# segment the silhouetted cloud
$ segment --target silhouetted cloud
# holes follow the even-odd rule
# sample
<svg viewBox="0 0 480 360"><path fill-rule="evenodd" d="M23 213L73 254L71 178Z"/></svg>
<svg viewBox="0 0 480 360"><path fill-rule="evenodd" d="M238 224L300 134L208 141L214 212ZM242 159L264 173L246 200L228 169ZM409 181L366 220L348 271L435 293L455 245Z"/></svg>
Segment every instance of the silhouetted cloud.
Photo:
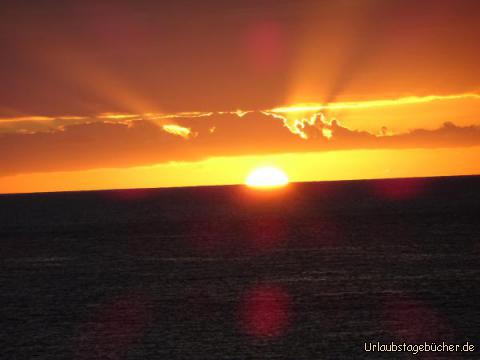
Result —
<svg viewBox="0 0 480 360"><path fill-rule="evenodd" d="M366 149L460 147L480 145L480 126L459 127L449 121L436 130L415 129L407 133L379 136L368 132L349 129L335 120L327 121L319 113L310 121L299 121L297 126L305 136L295 133L283 117L262 112L234 113L211 113L205 116L189 115L151 119L138 119L127 118L102 120L95 117L82 124L62 124L49 130L31 133L0 133L0 175L46 171L73 170L114 167L125 167L179 161L195 161L214 156L224 156L323 151L346 149ZM388 129L383 129L382 134L388 134Z"/></svg>

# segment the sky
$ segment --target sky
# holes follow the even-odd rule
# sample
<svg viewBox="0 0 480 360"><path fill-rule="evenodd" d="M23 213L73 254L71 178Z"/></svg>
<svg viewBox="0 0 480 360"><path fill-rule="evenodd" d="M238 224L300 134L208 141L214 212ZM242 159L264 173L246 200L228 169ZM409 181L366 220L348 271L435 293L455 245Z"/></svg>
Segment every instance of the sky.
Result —
<svg viewBox="0 0 480 360"><path fill-rule="evenodd" d="M421 1L343 0L145 1L3 1L0 6L0 193L173 186L217 185L242 183L250 170L265 165L281 167L292 181L305 181L480 174L480 75L479 68L480 2L473 0L429 0Z"/></svg>

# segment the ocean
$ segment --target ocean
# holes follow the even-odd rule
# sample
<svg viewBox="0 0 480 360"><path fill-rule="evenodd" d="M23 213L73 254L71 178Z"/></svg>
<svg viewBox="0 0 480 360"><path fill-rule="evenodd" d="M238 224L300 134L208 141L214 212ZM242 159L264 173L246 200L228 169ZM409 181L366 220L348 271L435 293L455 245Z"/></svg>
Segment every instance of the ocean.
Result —
<svg viewBox="0 0 480 360"><path fill-rule="evenodd" d="M299 360L342 359L476 359L480 350L480 176L299 183L290 184L284 189L261 191L240 186L123 190L7 195L0 195L1 270L0 275L0 358L7 359L285 359ZM396 351L373 351L371 344L393 344L406 347ZM443 345L443 351L423 351L413 354L420 344ZM459 345L455 351L444 350L448 345Z"/></svg>

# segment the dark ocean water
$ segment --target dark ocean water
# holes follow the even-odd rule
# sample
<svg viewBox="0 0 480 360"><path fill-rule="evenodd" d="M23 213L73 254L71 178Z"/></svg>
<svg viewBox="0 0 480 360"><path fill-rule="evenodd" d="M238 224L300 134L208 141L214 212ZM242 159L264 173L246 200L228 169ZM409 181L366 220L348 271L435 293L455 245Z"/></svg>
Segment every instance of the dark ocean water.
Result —
<svg viewBox="0 0 480 360"><path fill-rule="evenodd" d="M259 192L239 186L65 193L0 196L1 267L0 272L0 358L5 359L409 359L477 359L480 348L480 177L441 178L293 184L281 191ZM477 347L473 353L373 353L364 351L365 342L414 344L428 342L462 344L468 341Z"/></svg>

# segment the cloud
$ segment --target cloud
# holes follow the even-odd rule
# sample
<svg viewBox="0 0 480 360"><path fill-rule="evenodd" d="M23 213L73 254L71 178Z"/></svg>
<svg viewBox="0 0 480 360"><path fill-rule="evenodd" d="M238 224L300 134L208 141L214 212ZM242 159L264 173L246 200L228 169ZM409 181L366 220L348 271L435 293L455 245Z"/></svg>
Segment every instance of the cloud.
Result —
<svg viewBox="0 0 480 360"><path fill-rule="evenodd" d="M319 114L305 121L299 121L294 126L279 114L272 115L264 112L232 113L211 114L207 116L187 115L170 118L132 120L128 118L103 120L94 118L85 123L64 124L48 131L31 133L4 133L0 135L0 175L50 171L65 171L97 168L124 167L179 161L195 161L216 156L225 156L326 151L345 149L357 149L461 147L480 145L480 126L461 127L449 122L434 130L417 129L401 134L389 134L388 129L383 129L380 136L368 132L349 129L336 120L328 121Z"/></svg>
<svg viewBox="0 0 480 360"><path fill-rule="evenodd" d="M465 93L445 95L408 96L394 99L367 100L361 101L337 102L327 102L323 104L316 103L298 104L274 108L269 111L276 113L292 113L332 110L355 109L375 108L379 107L396 106L418 104L428 103L438 101L461 100L469 99L476 100L480 100L480 94L473 92Z"/></svg>
<svg viewBox="0 0 480 360"><path fill-rule="evenodd" d="M162 126L162 129L167 132L171 134L179 136L185 138L183 139L188 139L192 134L191 130L188 128L173 124L167 124Z"/></svg>

